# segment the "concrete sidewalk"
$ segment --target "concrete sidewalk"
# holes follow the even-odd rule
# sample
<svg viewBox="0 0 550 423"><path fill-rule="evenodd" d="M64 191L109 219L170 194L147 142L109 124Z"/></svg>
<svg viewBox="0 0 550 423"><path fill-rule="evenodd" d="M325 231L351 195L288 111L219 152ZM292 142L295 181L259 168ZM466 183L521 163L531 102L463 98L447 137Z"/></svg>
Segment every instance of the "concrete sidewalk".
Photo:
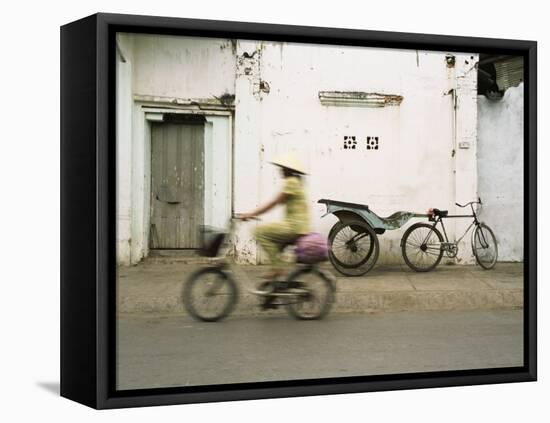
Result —
<svg viewBox="0 0 550 423"><path fill-rule="evenodd" d="M337 278L337 289L336 300L331 313L350 313L398 311L514 309L523 307L523 263L498 263L493 270L487 271L478 266L442 265L429 273L415 273L405 265L387 266L377 266L369 273L361 277L343 277L328 263L322 266ZM191 272L204 265L192 260L174 260L148 259L136 266L118 268L117 295L117 314L185 314L181 296L184 281ZM259 275L267 271L266 266L234 265L231 270L240 290L238 303L232 315L241 316L264 314L272 315L286 313L283 308L267 312L259 310L259 299L245 290L254 288L259 280Z"/></svg>

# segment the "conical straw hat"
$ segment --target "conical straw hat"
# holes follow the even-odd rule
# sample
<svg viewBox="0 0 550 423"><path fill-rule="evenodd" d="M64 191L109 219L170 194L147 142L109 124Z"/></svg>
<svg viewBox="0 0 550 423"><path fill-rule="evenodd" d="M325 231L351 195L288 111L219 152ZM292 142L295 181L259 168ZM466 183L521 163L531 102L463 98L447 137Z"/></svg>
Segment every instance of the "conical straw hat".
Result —
<svg viewBox="0 0 550 423"><path fill-rule="evenodd" d="M298 173L302 174L306 174L304 165L301 162L294 154L290 153L278 157L274 160L269 163L271 163L278 166L289 169Z"/></svg>

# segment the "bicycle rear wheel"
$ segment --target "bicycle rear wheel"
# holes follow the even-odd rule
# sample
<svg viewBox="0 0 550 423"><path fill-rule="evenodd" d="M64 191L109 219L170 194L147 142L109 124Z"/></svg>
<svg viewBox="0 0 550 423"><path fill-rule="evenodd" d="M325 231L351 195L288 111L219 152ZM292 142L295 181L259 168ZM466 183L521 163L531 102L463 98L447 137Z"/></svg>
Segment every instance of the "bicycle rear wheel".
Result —
<svg viewBox="0 0 550 423"><path fill-rule="evenodd" d="M419 272L426 272L434 269L440 263L443 253L441 246L441 242L443 242L443 235L432 225L425 223L416 223L407 229L403 236L401 243L403 257L407 265L413 270Z"/></svg>
<svg viewBox="0 0 550 423"><path fill-rule="evenodd" d="M199 270L191 275L185 284L183 291L183 303L188 313L195 319L210 322L218 321L226 317L232 310L236 303L238 290L235 283L229 275L221 269L217 267L207 267Z"/></svg>
<svg viewBox="0 0 550 423"><path fill-rule="evenodd" d="M291 285L290 292L295 292L295 295L286 306L288 313L296 319L305 320L314 320L323 318L330 310L334 301L335 295L335 289L331 277L316 267L311 267L301 267L289 275L287 282Z"/></svg>
<svg viewBox="0 0 550 423"><path fill-rule="evenodd" d="M489 270L495 266L498 256L498 248L496 238L492 230L488 226L482 223L477 226L472 238L472 250L478 264L484 269Z"/></svg>

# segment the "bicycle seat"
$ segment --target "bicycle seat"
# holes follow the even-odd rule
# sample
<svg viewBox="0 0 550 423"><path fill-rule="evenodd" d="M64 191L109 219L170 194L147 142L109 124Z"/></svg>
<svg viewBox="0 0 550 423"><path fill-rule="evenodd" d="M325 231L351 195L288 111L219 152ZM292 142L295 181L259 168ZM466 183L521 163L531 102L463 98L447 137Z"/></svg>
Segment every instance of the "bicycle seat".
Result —
<svg viewBox="0 0 550 423"><path fill-rule="evenodd" d="M433 214L436 216L442 217L446 217L448 214L448 210L440 210L436 208L433 209Z"/></svg>

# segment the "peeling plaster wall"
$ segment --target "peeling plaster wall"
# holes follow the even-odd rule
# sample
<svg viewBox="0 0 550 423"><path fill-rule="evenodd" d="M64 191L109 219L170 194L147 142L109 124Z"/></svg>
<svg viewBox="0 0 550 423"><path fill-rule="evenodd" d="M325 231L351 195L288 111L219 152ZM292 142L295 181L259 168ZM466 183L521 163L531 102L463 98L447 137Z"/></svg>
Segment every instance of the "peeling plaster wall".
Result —
<svg viewBox="0 0 550 423"><path fill-rule="evenodd" d="M479 192L484 204L481 214L481 220L486 222L495 232L499 249L499 260L506 261L523 261L524 256L523 241L523 168L524 112L523 107L524 89L523 84L518 87L509 88L500 101L491 101L481 95L478 99L478 152Z"/></svg>
<svg viewBox="0 0 550 423"><path fill-rule="evenodd" d="M316 200L326 198L369 204L381 217L399 210L423 212L430 207L453 210L455 201L469 201L477 196L476 137L477 108L475 63L479 60L475 54L455 54L454 66L449 66L446 53L247 41L237 41L160 36L132 35L134 57L132 69L133 94L186 99L211 98L226 93L235 95L233 139L233 211L248 211L273 197L280 187L279 172L268 162L281 153L293 150L304 162L310 173L306 180L314 230L326 233L335 222L333 215L320 219L325 210ZM354 91L402 95L402 104L383 107L350 107L321 105L319 91ZM240 225L235 239L237 259L242 262L256 262L262 258L251 235L255 222ZM402 263L399 241L406 227L380 236L381 253L379 262ZM134 123L133 143L144 143L146 126ZM379 149L367 151L366 136L379 136ZM343 149L344 136L356 136L357 149ZM459 256L461 262L471 262L472 258L466 241ZM147 210L133 210L146 230ZM139 260L144 253L144 245L137 245L131 262ZM265 221L279 218L281 211L277 210L264 217ZM146 208L146 203L134 201L134 208ZM144 120L134 108L134 120ZM464 141L468 143L468 148L457 148ZM133 187L131 194L144 196ZM135 181L140 170L133 168ZM453 238L454 228L451 224L449 236Z"/></svg>

